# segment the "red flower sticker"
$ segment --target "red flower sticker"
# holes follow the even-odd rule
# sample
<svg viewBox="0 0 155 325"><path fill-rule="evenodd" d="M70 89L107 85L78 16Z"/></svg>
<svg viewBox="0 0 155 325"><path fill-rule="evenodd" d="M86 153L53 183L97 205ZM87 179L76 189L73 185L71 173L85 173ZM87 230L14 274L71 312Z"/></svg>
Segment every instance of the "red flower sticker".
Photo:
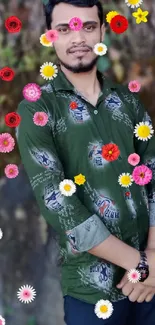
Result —
<svg viewBox="0 0 155 325"><path fill-rule="evenodd" d="M128 29L128 21L126 17L121 15L117 15L113 17L110 23L110 26L113 31L118 34L120 34L124 32Z"/></svg>
<svg viewBox="0 0 155 325"><path fill-rule="evenodd" d="M71 104L69 105L71 109L76 109L78 107L77 103L73 101L74 102L69 103Z"/></svg>
<svg viewBox="0 0 155 325"><path fill-rule="evenodd" d="M15 75L14 71L10 68L9 67L5 67L1 69L0 72L0 78L5 81L12 81Z"/></svg>
<svg viewBox="0 0 155 325"><path fill-rule="evenodd" d="M102 146L102 156L105 160L110 161L112 161L117 160L120 154L120 151L117 145L115 144L109 143L111 144L109 144Z"/></svg>
<svg viewBox="0 0 155 325"><path fill-rule="evenodd" d="M8 17L5 21L5 26L8 31L8 32L13 33L15 33L20 32L20 31L22 27L22 22L15 16L12 16Z"/></svg>
<svg viewBox="0 0 155 325"><path fill-rule="evenodd" d="M128 191L129 192L125 192L125 196L127 197L130 196L130 192Z"/></svg>
<svg viewBox="0 0 155 325"><path fill-rule="evenodd" d="M18 113L14 112L10 112L12 113L7 113L9 114L5 115L5 122L7 126L12 127L16 127L20 124L21 120L21 117Z"/></svg>

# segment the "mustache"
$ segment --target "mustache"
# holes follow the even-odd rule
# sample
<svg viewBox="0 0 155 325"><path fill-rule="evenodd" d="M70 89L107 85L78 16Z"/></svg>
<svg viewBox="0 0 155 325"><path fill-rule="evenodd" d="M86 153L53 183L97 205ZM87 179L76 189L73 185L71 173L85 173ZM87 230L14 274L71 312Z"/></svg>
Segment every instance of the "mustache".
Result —
<svg viewBox="0 0 155 325"><path fill-rule="evenodd" d="M86 45L87 46L74 46L70 48L67 50L67 54L71 52L69 51L75 50L79 48L82 49L86 49L92 51L92 48L91 47Z"/></svg>

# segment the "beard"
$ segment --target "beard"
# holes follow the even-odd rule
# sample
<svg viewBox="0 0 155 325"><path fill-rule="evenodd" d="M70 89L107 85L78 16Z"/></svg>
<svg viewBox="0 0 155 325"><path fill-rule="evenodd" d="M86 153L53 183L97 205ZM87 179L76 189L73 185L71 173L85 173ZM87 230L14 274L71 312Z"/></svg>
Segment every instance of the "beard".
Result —
<svg viewBox="0 0 155 325"><path fill-rule="evenodd" d="M68 70L74 73L81 73L88 72L92 70L96 64L98 59L98 57L97 57L93 59L90 63L84 64L81 62L80 62L75 66L71 66L68 64L67 64L58 58L59 62L59 64L63 66Z"/></svg>

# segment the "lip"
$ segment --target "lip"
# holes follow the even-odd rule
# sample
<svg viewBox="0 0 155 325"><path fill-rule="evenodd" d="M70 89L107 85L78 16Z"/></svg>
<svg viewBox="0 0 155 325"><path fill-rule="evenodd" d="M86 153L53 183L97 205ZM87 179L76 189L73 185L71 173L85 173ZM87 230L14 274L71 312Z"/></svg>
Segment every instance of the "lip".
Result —
<svg viewBox="0 0 155 325"><path fill-rule="evenodd" d="M90 51L89 49L79 48L76 49L72 50L68 53L74 54L75 53L86 53Z"/></svg>

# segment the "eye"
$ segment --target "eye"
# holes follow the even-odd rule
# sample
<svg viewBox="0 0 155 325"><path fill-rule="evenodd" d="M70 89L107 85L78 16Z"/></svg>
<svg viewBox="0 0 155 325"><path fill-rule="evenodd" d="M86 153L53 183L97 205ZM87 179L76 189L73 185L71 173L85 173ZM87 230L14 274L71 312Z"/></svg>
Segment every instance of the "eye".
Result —
<svg viewBox="0 0 155 325"><path fill-rule="evenodd" d="M69 32L69 28L65 27L61 27L63 28L59 28L58 31L59 32L63 34L65 34Z"/></svg>
<svg viewBox="0 0 155 325"><path fill-rule="evenodd" d="M91 26L86 26L85 29L86 31L90 32L94 30L95 28L95 26L89 25Z"/></svg>

